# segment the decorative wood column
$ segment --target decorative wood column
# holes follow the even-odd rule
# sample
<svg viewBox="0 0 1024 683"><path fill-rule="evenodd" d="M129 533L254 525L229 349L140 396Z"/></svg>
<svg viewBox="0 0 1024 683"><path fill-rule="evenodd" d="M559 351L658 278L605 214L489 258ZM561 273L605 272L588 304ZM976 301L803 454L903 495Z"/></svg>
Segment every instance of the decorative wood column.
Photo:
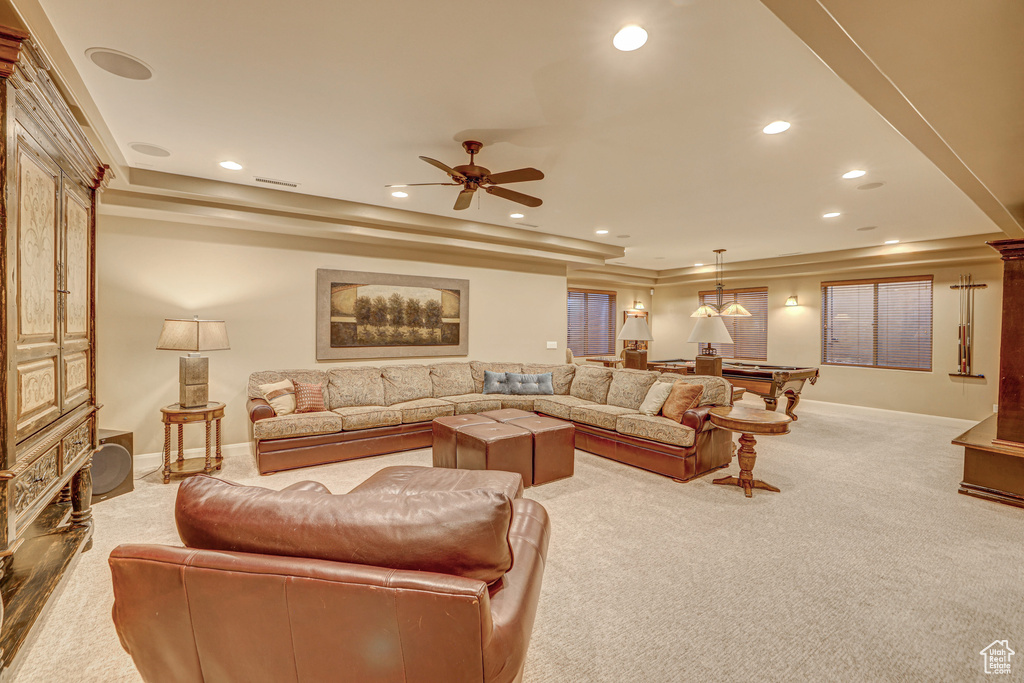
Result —
<svg viewBox="0 0 1024 683"><path fill-rule="evenodd" d="M955 439L953 444L965 446L964 477L958 492L1024 508L1024 345L1021 341L1024 337L1024 239L1009 239L987 242L1001 254L1003 262L1002 314L999 375L998 412Z"/></svg>

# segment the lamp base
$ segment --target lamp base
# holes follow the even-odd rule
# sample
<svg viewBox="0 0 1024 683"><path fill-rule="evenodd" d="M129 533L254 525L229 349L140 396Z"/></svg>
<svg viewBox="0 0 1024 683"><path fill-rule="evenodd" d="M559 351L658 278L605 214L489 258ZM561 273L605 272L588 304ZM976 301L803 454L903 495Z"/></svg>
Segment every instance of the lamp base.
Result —
<svg viewBox="0 0 1024 683"><path fill-rule="evenodd" d="M191 408L202 407L208 404L208 358L192 354L179 358L179 403L182 408Z"/></svg>
<svg viewBox="0 0 1024 683"><path fill-rule="evenodd" d="M626 349L624 355L624 367L629 369L648 370L647 359L648 352L645 350L634 350Z"/></svg>
<svg viewBox="0 0 1024 683"><path fill-rule="evenodd" d="M718 356L702 355L697 355L695 361L695 374L700 375L722 376L722 357Z"/></svg>

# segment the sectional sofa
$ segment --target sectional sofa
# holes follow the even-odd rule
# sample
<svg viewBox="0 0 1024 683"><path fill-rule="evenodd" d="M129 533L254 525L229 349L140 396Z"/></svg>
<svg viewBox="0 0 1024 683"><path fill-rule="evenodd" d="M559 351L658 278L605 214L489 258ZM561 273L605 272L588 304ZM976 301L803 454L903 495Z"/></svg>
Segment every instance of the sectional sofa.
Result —
<svg viewBox="0 0 1024 683"><path fill-rule="evenodd" d="M715 405L731 405L731 385L720 377L694 376L582 365L468 361L415 365L336 367L329 370L289 370L253 372L248 380L248 408L258 467L261 474L431 446L432 438L431 420L441 416L475 413L502 408L517 408L572 421L576 427L576 448L684 481L728 465L732 455L731 433L711 426L707 412ZM699 405L685 413L681 423L662 416L641 415L639 407L651 386L657 381L683 381L705 387ZM259 386L286 380L323 385L326 411L278 416L263 398ZM552 373L554 395L483 394L484 372L488 372Z"/></svg>

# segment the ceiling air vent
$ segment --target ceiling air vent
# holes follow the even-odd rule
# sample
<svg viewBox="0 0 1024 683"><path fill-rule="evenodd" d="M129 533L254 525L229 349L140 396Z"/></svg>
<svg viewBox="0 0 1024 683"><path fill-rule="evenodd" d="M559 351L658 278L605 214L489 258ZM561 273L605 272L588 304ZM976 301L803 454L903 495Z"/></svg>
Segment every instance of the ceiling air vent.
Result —
<svg viewBox="0 0 1024 683"><path fill-rule="evenodd" d="M540 226L533 224L526 223L521 221L518 225L522 227L534 228L538 228Z"/></svg>
<svg viewBox="0 0 1024 683"><path fill-rule="evenodd" d="M292 187L294 188L299 186L299 183L288 181L267 178L261 177L254 177L254 180L257 182L266 184L287 187Z"/></svg>

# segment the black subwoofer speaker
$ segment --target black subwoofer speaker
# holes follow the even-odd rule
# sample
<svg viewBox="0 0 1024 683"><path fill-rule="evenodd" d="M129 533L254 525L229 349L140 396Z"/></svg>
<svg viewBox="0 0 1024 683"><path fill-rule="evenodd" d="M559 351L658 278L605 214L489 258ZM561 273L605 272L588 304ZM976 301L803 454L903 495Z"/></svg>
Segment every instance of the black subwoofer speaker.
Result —
<svg viewBox="0 0 1024 683"><path fill-rule="evenodd" d="M98 434L99 446L93 456L92 467L93 489L92 504L96 503L134 490L133 464L133 433L115 430L99 429Z"/></svg>

